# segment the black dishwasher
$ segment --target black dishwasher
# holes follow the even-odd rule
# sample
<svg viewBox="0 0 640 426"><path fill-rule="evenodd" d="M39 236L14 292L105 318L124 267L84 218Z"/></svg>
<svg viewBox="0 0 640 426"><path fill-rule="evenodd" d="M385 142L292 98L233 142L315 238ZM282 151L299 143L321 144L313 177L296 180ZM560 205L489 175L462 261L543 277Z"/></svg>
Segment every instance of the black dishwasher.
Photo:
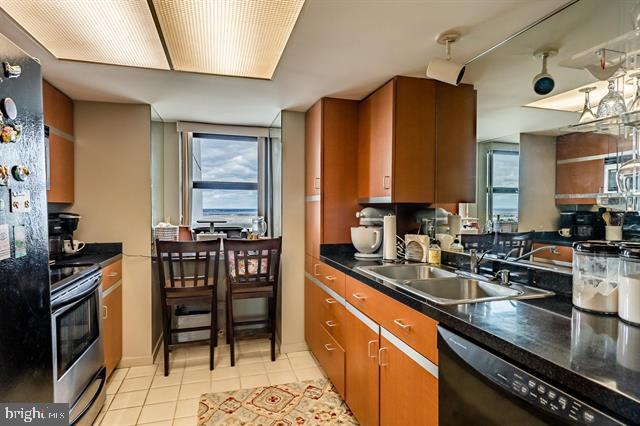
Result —
<svg viewBox="0 0 640 426"><path fill-rule="evenodd" d="M468 425L548 425L571 424L602 425L620 425L624 424L580 400L534 376L464 338L440 326L438 331L439 365L439 426Z"/></svg>

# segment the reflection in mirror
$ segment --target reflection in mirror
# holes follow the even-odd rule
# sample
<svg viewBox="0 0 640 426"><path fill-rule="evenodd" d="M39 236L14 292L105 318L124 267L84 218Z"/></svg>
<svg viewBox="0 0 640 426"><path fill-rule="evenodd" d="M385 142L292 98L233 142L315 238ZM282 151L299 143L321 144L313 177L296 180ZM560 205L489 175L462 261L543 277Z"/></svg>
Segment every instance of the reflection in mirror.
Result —
<svg viewBox="0 0 640 426"><path fill-rule="evenodd" d="M435 209L435 223L440 224L453 213L460 216L462 245L467 249L490 250L490 257L508 257L510 261L527 261L542 265L571 267L573 242L587 239L628 240L640 239L637 195L640 195L640 161L638 157L637 128L640 124L640 101L634 101L640 82L640 38L634 25L640 8L637 1L617 1L581 0L468 64L466 77L477 89L477 186L476 203L446 208L449 213ZM554 81L554 89L547 95L538 95L534 89L535 78L542 66L541 57L546 54L548 72Z"/></svg>

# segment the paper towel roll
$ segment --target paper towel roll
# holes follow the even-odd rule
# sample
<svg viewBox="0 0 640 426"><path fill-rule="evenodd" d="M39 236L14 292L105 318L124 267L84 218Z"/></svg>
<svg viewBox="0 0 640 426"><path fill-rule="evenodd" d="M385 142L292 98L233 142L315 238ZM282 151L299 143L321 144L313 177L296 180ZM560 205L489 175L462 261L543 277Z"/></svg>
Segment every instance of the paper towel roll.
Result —
<svg viewBox="0 0 640 426"><path fill-rule="evenodd" d="M449 234L453 236L454 238L461 233L461 216L457 215L449 215L448 218L449 230Z"/></svg>
<svg viewBox="0 0 640 426"><path fill-rule="evenodd" d="M384 216L383 225L383 260L397 260L396 237L396 216L392 215Z"/></svg>

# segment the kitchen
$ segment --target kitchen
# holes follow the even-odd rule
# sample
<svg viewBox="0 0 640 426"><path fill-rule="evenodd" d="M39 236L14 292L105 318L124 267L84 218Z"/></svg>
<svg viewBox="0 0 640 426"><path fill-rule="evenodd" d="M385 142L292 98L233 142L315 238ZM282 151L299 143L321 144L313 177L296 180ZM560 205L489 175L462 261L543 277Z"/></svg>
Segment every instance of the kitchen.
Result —
<svg viewBox="0 0 640 426"><path fill-rule="evenodd" d="M78 2L72 14L65 1L25 2L5 0L0 1L3 136L0 179L0 304L4 324L0 329L0 404L65 412L64 424L230 424L234 422L385 425L404 424L640 424L640 304L637 163L640 5L637 1L441 2L324 2L316 0L256 3L239 0L214 9L208 2ZM250 20L263 15L262 37L248 38L230 23L234 13ZM250 45L243 62L230 60L237 51L217 41L233 36ZM268 33L275 21L280 32Z"/></svg>

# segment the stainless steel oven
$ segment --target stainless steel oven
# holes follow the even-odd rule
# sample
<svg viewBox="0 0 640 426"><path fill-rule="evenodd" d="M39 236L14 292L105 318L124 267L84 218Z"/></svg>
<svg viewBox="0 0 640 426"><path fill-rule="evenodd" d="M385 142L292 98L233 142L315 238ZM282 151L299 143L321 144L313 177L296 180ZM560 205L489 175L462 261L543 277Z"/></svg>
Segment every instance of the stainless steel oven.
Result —
<svg viewBox="0 0 640 426"><path fill-rule="evenodd" d="M54 376L54 402L69 403L70 415L70 423L81 424L92 424L104 403L106 396L106 373L104 365L103 345L100 314L102 309L101 274L99 270L85 275L53 292L51 301L52 307L53 368Z"/></svg>
<svg viewBox="0 0 640 426"><path fill-rule="evenodd" d="M558 388L486 350L464 338L438 325L439 375L438 387L439 393L439 426L477 425L563 425L568 424L603 425L623 425L624 423L597 409L564 390Z"/></svg>

